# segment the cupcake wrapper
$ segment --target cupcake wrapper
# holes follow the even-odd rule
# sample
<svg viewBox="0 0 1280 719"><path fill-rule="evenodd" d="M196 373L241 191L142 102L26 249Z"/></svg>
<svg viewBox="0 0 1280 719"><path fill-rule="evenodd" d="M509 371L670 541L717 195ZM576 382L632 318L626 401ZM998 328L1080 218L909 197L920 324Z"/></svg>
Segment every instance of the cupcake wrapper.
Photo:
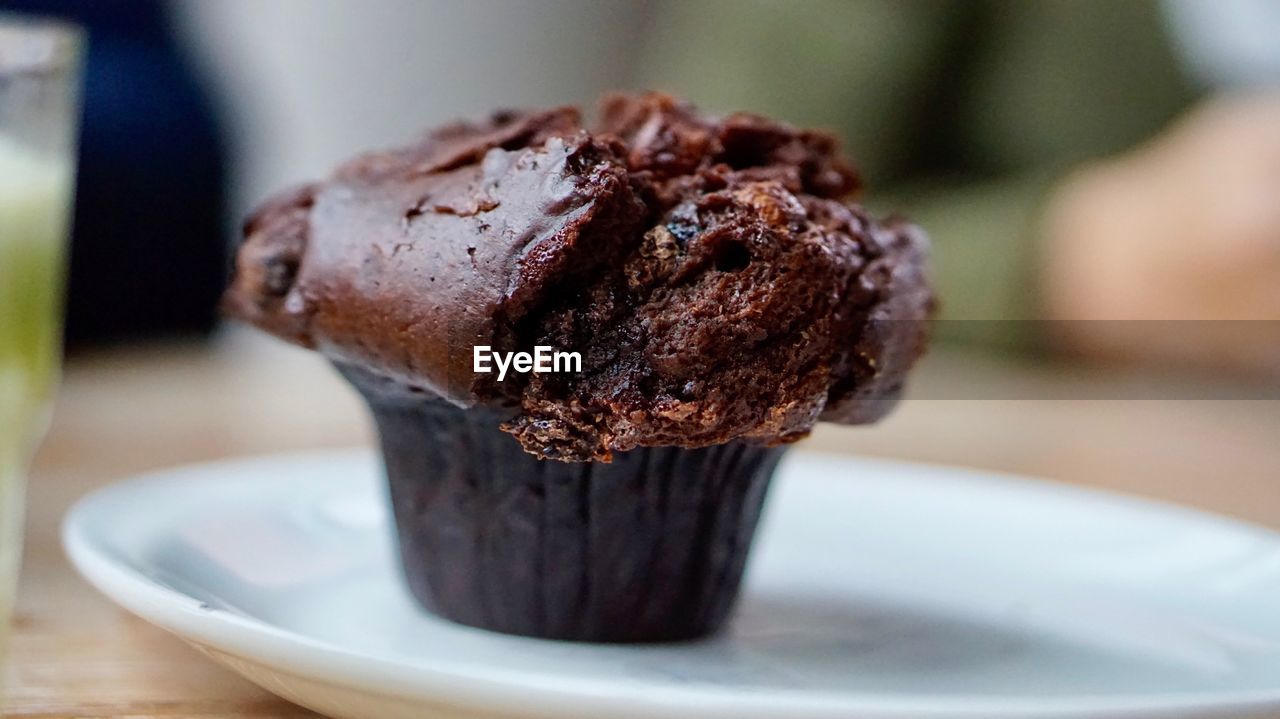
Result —
<svg viewBox="0 0 1280 719"><path fill-rule="evenodd" d="M389 390L387 383L345 368L344 373L367 398L380 434L405 576L413 594L427 610L459 623L511 634L597 642L649 642L683 640L708 635L722 625L733 607L770 477L784 450L737 442L696 450L664 447L617 453L612 463L568 463L540 460L522 451L516 440L497 428L511 414L484 408L464 410L437 399Z"/></svg>

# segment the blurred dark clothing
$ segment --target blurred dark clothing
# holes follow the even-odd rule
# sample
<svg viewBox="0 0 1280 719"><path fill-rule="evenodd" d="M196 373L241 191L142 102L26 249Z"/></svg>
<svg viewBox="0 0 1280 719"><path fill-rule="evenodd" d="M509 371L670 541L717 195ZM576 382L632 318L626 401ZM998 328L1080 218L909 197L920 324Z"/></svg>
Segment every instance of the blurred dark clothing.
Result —
<svg viewBox="0 0 1280 719"><path fill-rule="evenodd" d="M89 41L84 71L83 116L67 313L67 336L70 347L174 333L202 333L211 330L227 264L224 225L224 154L221 132L208 99L191 68L184 61L172 35L166 3L152 0L0 0L0 10L37 13L68 19L87 28Z"/></svg>

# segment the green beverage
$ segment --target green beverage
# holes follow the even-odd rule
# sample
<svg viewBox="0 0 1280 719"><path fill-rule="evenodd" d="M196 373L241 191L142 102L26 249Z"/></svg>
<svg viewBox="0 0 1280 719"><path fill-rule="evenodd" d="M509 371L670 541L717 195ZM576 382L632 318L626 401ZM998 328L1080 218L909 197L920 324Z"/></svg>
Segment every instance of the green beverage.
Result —
<svg viewBox="0 0 1280 719"><path fill-rule="evenodd" d="M60 351L62 284L74 170L74 131L78 114L75 87L79 38L76 30L57 24L19 20L0 14L0 666L4 658L17 578L21 541L25 471L36 444L46 428Z"/></svg>
<svg viewBox="0 0 1280 719"><path fill-rule="evenodd" d="M32 447L44 428L58 350L63 245L67 234L67 211L72 185L69 159L27 148L0 133L0 532L0 576L9 578L0 589L0 616L7 617L20 544L22 471Z"/></svg>

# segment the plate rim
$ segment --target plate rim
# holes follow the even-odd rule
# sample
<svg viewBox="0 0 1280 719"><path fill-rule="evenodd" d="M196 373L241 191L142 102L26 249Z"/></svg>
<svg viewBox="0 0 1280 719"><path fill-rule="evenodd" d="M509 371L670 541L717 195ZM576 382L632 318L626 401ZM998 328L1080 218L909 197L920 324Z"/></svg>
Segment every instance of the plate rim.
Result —
<svg viewBox="0 0 1280 719"><path fill-rule="evenodd" d="M62 520L61 535L64 551L75 569L98 591L131 613L189 643L212 649L280 672L344 688L421 701L447 702L469 708L521 710L532 704L563 717L631 716L663 717L694 708L698 716L731 719L768 719L793 714L825 719L851 716L921 718L964 717L1080 717L1126 719L1183 715L1188 712L1234 712L1228 716L1258 716L1257 710L1280 711L1280 682L1272 689L1179 694L1145 693L998 699L983 695L851 697L848 693L776 690L754 694L706 685L664 687L659 697L640 683L627 693L621 685L607 683L608 692L560 678L512 669L486 669L487 677L469 671L363 653L285 629L258 618L211 607L195 597L153 581L88 536L95 509L161 482L169 492L179 485L205 485L212 481L206 474L319 461L376 461L376 451L363 446L234 456L207 462L186 463L140 473L93 491L77 500ZM999 471L800 449L789 452L787 460L841 461L932 474L942 472L964 481L1010 486L1037 493L1073 495L1075 499L1125 503L1128 507L1263 535L1280 545L1280 533L1241 520L1159 500Z"/></svg>

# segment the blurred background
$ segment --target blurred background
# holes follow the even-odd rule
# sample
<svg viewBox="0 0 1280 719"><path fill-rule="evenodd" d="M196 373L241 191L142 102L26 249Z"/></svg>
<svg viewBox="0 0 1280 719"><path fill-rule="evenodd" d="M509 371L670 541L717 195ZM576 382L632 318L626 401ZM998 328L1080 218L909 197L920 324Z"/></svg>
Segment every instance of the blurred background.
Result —
<svg viewBox="0 0 1280 719"><path fill-rule="evenodd" d="M0 9L59 15L84 24L91 34L66 331L71 359L57 419L33 477L27 615L40 617L42 596L82 590L53 556L57 516L87 486L153 466L238 453L366 441L361 408L318 359L218 323L216 306L242 217L270 193L321 175L360 150L407 143L432 124L512 106L591 105L608 89L651 88L676 93L711 111L748 110L835 131L867 180L866 203L915 218L932 236L942 307L937 344L898 415L874 429L820 428L810 446L1017 471L1181 502L1280 527L1280 178L1280 1L1274 0L465 0L0 0ZM59 679L19 677L52 697ZM109 700L130 683L96 684ZM101 620L104 609L84 611L85 623Z"/></svg>
<svg viewBox="0 0 1280 719"><path fill-rule="evenodd" d="M175 0L5 0L0 7L71 17L91 29L68 329L71 348L209 331L240 217L270 193L324 173L359 150L408 143L426 126L499 107L592 104L609 89L654 88L677 93L712 111L749 110L836 131L868 181L867 204L910 214L931 232L943 305L940 338L1000 352L1184 366L1233 375L1280 377L1280 334L1275 325L1237 322L1280 318L1280 137L1280 6L1274 0L970 1L545 0L541 2L418 0Z"/></svg>
<svg viewBox="0 0 1280 719"><path fill-rule="evenodd" d="M542 1L354 0L4 0L0 8L65 15L91 30L68 330L71 347L209 331L240 218L270 193L323 174L359 150L407 143L429 125L510 106L592 105L602 91L654 87L686 97L709 111L747 110L834 131L869 182L868 205L911 215L933 234L943 306L940 338L1000 352L1114 359L1261 377L1280 377L1280 333L1274 324L1218 324L1280 317L1280 137L1280 7L1274 0L1000 1L546 0Z"/></svg>

